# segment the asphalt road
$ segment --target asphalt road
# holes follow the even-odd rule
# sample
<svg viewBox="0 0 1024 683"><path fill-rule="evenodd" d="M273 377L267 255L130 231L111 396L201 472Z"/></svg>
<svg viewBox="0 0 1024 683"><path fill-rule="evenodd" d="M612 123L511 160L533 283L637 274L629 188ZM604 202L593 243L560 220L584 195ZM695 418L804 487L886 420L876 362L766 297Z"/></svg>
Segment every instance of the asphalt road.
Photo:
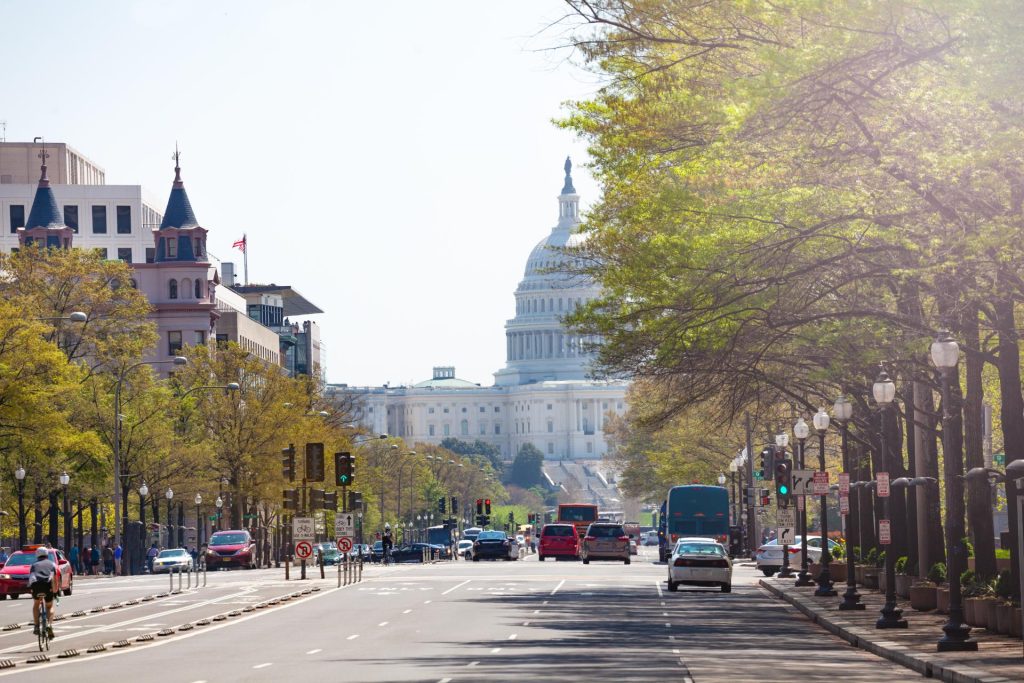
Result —
<svg viewBox="0 0 1024 683"><path fill-rule="evenodd" d="M916 674L840 642L758 589L753 568L737 567L732 594L701 588L670 593L664 587L666 567L653 562L657 555L647 549L628 566L618 563L537 562L533 556L517 562L461 562L368 568L362 582L339 589L329 567L328 580L283 581L283 569L209 573L207 587L129 605L124 603L167 591L168 577L84 580L59 608L61 613L86 612L58 622L49 662L27 664L26 660L39 652L29 628L0 632L0 660L11 658L16 667L0 670L0 677L29 677L34 681L109 682L114 675L155 683L309 680L326 681L664 681L835 681L907 680ZM25 599L0 603L0 624L27 620L29 604ZM58 655L71 648L81 655L61 660ZM99 612L89 610L118 603L124 606ZM91 654L85 650L102 643L107 649ZM118 640L130 642L128 647L113 648Z"/></svg>

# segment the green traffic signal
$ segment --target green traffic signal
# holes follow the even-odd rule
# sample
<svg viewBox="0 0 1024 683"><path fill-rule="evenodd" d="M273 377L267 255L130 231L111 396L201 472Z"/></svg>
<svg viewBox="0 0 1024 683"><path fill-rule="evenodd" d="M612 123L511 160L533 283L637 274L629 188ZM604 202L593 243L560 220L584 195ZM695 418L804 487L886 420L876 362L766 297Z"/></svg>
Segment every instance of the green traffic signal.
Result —
<svg viewBox="0 0 1024 683"><path fill-rule="evenodd" d="M788 493L788 487L784 485L781 485L778 490L781 495L787 495Z"/></svg>

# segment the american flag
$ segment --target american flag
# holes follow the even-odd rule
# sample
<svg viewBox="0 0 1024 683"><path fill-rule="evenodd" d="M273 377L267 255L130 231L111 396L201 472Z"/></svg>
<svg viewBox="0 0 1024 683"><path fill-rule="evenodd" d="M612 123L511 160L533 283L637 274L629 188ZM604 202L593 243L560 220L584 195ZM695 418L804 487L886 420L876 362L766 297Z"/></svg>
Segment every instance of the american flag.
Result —
<svg viewBox="0 0 1024 683"><path fill-rule="evenodd" d="M234 242L231 248L239 248L244 254L246 251L246 239L247 239L245 235L243 235L243 238Z"/></svg>

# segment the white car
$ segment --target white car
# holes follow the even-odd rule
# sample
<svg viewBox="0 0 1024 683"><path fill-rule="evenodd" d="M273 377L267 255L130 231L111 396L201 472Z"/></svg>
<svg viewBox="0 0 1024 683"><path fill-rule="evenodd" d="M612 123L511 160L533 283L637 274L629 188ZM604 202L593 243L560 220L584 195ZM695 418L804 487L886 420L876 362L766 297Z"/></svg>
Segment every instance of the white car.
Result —
<svg viewBox="0 0 1024 683"><path fill-rule="evenodd" d="M468 560L472 559L473 540L463 539L458 542L457 547L457 554Z"/></svg>
<svg viewBox="0 0 1024 683"><path fill-rule="evenodd" d="M629 549L630 555L638 555L638 549L637 542L631 539L629 542Z"/></svg>
<svg viewBox="0 0 1024 683"><path fill-rule="evenodd" d="M765 576L772 576L781 569L783 562L783 547L775 539L758 547L756 555L756 564ZM795 543L789 546L789 566L795 570L799 570L802 564L801 543L802 536L795 536ZM820 536L807 536L807 547L808 562L813 563L819 560L822 553ZM830 551L839 544L829 539L829 545Z"/></svg>
<svg viewBox="0 0 1024 683"><path fill-rule="evenodd" d="M157 573L175 570L186 571L190 571L193 565L193 561L191 556L187 550L183 549L166 549L160 551L153 563L153 573Z"/></svg>
<svg viewBox="0 0 1024 683"><path fill-rule="evenodd" d="M731 592L732 563L724 546L715 542L696 541L677 542L668 563L668 590L675 592L680 584L703 586L719 586L722 593Z"/></svg>

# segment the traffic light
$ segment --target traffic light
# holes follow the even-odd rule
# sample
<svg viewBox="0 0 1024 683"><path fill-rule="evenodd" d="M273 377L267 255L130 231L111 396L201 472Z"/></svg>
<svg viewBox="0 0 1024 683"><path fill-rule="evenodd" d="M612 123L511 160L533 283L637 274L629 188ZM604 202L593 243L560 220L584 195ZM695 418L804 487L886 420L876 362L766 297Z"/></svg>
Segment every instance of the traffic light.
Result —
<svg viewBox="0 0 1024 683"><path fill-rule="evenodd" d="M766 479L768 474L774 471L774 457L775 449L767 445L760 453L760 461L759 463L760 469L755 471L755 478L762 480Z"/></svg>
<svg viewBox="0 0 1024 683"><path fill-rule="evenodd" d="M744 487L742 490L742 504L744 507L748 507L753 504L752 489L748 487Z"/></svg>
<svg viewBox="0 0 1024 683"><path fill-rule="evenodd" d="M458 514L459 507L458 506L458 499L455 497L451 497L450 502L450 508L451 514L455 515Z"/></svg>
<svg viewBox="0 0 1024 683"><path fill-rule="evenodd" d="M362 493L360 492L352 491L348 493L348 509L354 511L361 510L363 504Z"/></svg>
<svg viewBox="0 0 1024 683"><path fill-rule="evenodd" d="M771 501L770 494L768 489L759 489L760 506L765 507L770 506Z"/></svg>
<svg viewBox="0 0 1024 683"><path fill-rule="evenodd" d="M508 521L510 524L514 522L514 512L509 511L508 516Z"/></svg>
<svg viewBox="0 0 1024 683"><path fill-rule="evenodd" d="M336 484L340 486L350 486L354 478L354 456L349 452L340 452L335 454L335 460Z"/></svg>
<svg viewBox="0 0 1024 683"><path fill-rule="evenodd" d="M324 443L307 443L305 446L305 480L313 482L320 482L324 481Z"/></svg>
<svg viewBox="0 0 1024 683"><path fill-rule="evenodd" d="M446 497L443 496L438 499L437 504L437 511L442 514L446 514Z"/></svg>
<svg viewBox="0 0 1024 683"><path fill-rule="evenodd" d="M290 443L289 447L282 449L282 471L283 477L287 482L295 482L295 458L296 450L294 445Z"/></svg>
<svg viewBox="0 0 1024 683"><path fill-rule="evenodd" d="M322 489L315 489L311 488L309 494L309 504L310 510L320 509L324 507L324 498L325 491Z"/></svg>
<svg viewBox="0 0 1024 683"><path fill-rule="evenodd" d="M491 514L491 500L489 499L485 499L484 503L485 507L485 515L489 517Z"/></svg>
<svg viewBox="0 0 1024 683"><path fill-rule="evenodd" d="M336 511L338 507L338 495L337 491L328 491L324 493L323 509Z"/></svg>
<svg viewBox="0 0 1024 683"><path fill-rule="evenodd" d="M285 489L283 492L283 508L289 510L298 510L298 491L294 489Z"/></svg>
<svg viewBox="0 0 1024 683"><path fill-rule="evenodd" d="M484 515L483 508L483 499L476 499L476 513L478 517Z"/></svg>
<svg viewBox="0 0 1024 683"><path fill-rule="evenodd" d="M774 467L777 498L777 503L779 507L789 507L792 501L792 461L785 459L775 460Z"/></svg>

